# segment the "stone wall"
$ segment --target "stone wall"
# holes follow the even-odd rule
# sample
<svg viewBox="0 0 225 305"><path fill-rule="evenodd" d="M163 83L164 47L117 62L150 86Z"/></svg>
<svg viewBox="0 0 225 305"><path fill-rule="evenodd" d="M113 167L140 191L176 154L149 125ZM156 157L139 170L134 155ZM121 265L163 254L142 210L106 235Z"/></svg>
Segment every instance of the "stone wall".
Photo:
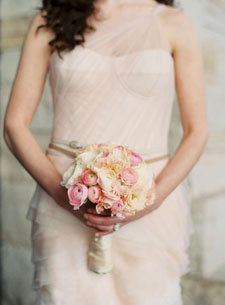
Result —
<svg viewBox="0 0 225 305"><path fill-rule="evenodd" d="M206 80L208 115L209 113L210 135L206 150L188 177L188 181L192 191L192 212L196 231L192 237L189 251L191 259L191 271L182 278L182 287L185 305L221 305L225 303L225 247L222 241L225 225L223 220L225 213L225 188L223 174L225 167L225 122L224 117L225 105L223 99L224 93L224 85L225 63L223 59L225 51L225 42L224 38L225 30L225 0L182 0L179 4L191 17L196 26L204 57ZM33 305L35 296L31 288L32 272L30 234L30 223L24 218L34 189L35 183L9 151L3 141L1 132L1 190L2 231L3 285L3 305L11 305L15 304ZM1 44L2 49L1 64L1 131L3 126L3 119L18 61L22 42L32 16L35 12L35 6L39 5L39 0L1 0L2 27ZM42 148L46 149L50 138L52 115L52 107L48 84L47 84L41 101L32 123L32 133ZM177 103L175 101L170 131L171 152L174 151L179 142L181 134L181 128Z"/></svg>
<svg viewBox="0 0 225 305"><path fill-rule="evenodd" d="M225 247L222 241L225 230L224 216L225 212L225 180L222 175L225 164L225 123L224 116L225 108L224 99L225 93L224 86L225 64L223 59L225 48L224 34L225 34L225 0L191 1L182 1L184 9L192 18L196 26L202 47L204 59L207 96L207 102L210 134L208 144L205 152L198 163L192 171L189 178L191 184L193 199L192 207L195 224L196 232L193 237L190 252L192 260L192 265L191 272L187 281L183 283L190 298L194 299L194 304L204 304L206 305L225 304Z"/></svg>
<svg viewBox="0 0 225 305"><path fill-rule="evenodd" d="M35 185L33 180L9 151L2 139L2 132L1 135L1 178L2 188L1 201L3 236L2 252L3 264L3 296L2 305L20 305L18 304L29 305L34 304L35 296L31 286L33 272L31 260L30 222L26 220L25 216ZM4 0L1 7L2 21L2 30L1 43L2 49L1 100L1 131L3 124L3 118L9 95L19 58L22 42L32 16L36 12L34 8L41 3L37 0ZM47 146L50 137L52 114L51 98L49 92L47 85L36 114L32 123L32 133L44 151Z"/></svg>

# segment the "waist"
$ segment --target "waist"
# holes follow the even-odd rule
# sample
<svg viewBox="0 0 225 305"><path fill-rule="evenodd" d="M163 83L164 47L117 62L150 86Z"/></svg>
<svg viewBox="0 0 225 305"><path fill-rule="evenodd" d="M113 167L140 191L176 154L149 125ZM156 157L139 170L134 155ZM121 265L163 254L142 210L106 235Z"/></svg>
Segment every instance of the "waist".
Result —
<svg viewBox="0 0 225 305"><path fill-rule="evenodd" d="M77 156L76 153L79 149L84 147L88 144L86 143L81 143L80 141L74 140L68 141L70 140L61 139L53 137L52 136L51 142L50 142L48 147L51 149L58 151L65 154L70 157L74 158ZM169 159L170 157L167 147L162 148L158 148L156 147L149 150L143 150L133 149L133 152L134 151L140 155L146 163L150 163L158 161L164 159ZM112 143L116 144L114 142L110 142L108 143ZM120 145L119 142L118 145Z"/></svg>

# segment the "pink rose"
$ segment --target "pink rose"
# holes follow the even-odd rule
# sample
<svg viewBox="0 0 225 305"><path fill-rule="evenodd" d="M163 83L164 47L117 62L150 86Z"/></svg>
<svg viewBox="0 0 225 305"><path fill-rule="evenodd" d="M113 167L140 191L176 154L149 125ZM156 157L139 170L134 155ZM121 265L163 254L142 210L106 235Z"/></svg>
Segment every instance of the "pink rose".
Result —
<svg viewBox="0 0 225 305"><path fill-rule="evenodd" d="M88 186L96 185L97 183L97 178L98 178L96 174L89 169L85 169L82 173L81 178L82 176L83 183Z"/></svg>
<svg viewBox="0 0 225 305"><path fill-rule="evenodd" d="M136 183L138 179L138 172L133 168L127 168L123 170L118 174L118 175L124 183L128 185L132 185Z"/></svg>
<svg viewBox="0 0 225 305"><path fill-rule="evenodd" d="M137 166L135 165L137 165L143 161L142 157L138 154L134 152L131 152L129 156L129 158L131 165Z"/></svg>
<svg viewBox="0 0 225 305"><path fill-rule="evenodd" d="M98 202L101 195L101 190L100 186L96 185L97 186L93 186L89 187L88 192L88 198L92 203L96 203Z"/></svg>
<svg viewBox="0 0 225 305"><path fill-rule="evenodd" d="M75 210L79 209L79 208L84 202L87 198L88 194L88 189L84 184L78 183L69 187L67 193L68 193L69 203L74 206L73 209Z"/></svg>

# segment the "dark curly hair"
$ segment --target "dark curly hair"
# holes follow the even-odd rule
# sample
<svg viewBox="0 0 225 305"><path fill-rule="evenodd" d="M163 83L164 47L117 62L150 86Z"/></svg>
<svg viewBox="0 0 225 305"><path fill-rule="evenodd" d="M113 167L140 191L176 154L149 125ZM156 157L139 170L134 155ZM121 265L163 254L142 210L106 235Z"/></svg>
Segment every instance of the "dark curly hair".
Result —
<svg viewBox="0 0 225 305"><path fill-rule="evenodd" d="M43 0L42 5L39 9L42 13L42 15L45 20L45 24L39 26L38 30L43 27L49 28L53 31L55 35L54 39L49 42L49 45L53 47L59 54L65 50L73 50L76 46L81 44L85 42L84 36L84 32L89 31L96 30L87 23L87 18L92 15L96 15L98 11L94 4L98 0ZM175 5L174 4L174 0L157 0L157 2L171 6Z"/></svg>

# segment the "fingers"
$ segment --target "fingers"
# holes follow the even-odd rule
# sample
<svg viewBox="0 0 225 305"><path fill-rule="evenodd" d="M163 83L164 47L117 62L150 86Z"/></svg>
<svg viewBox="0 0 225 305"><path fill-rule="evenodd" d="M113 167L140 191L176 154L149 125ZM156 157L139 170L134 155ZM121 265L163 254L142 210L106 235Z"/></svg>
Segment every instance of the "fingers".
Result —
<svg viewBox="0 0 225 305"><path fill-rule="evenodd" d="M113 228L113 225L107 226L100 225L96 225L87 221L87 225L94 228L98 230L101 230L96 232L95 231L95 236L101 236L113 233L114 232L115 232ZM124 225L120 225L121 227Z"/></svg>
<svg viewBox="0 0 225 305"><path fill-rule="evenodd" d="M101 231L110 233L113 232L113 227L112 225L110 226L96 225L92 223L88 222L87 221L87 225L88 225L97 229Z"/></svg>
<svg viewBox="0 0 225 305"><path fill-rule="evenodd" d="M96 208L89 208L87 211L88 213L96 215L104 215L108 216L106 215L110 216L111 215L111 211L109 210L105 210L103 211L99 214L97 213Z"/></svg>
<svg viewBox="0 0 225 305"><path fill-rule="evenodd" d="M124 219L121 220L121 219L115 216L108 216L110 217L104 216L106 217L98 216L93 214L85 213L84 216L85 219L91 223L97 225L110 226L116 223L120 223L124 222Z"/></svg>

